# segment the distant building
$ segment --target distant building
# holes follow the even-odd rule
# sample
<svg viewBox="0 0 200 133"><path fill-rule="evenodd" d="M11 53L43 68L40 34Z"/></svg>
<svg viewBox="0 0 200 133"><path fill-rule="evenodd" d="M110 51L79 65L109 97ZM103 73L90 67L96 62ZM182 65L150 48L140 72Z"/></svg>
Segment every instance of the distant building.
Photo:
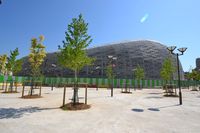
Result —
<svg viewBox="0 0 200 133"><path fill-rule="evenodd" d="M114 63L114 72L117 78L134 78L134 71L138 64L145 70L145 79L161 79L160 73L164 59L170 55L167 49L167 47L158 42L145 40L140 41L134 41L115 43L88 49L87 52L88 56L97 58L93 66L87 66L82 69L79 74L80 77L96 77L100 78L102 77L106 77L106 67L109 63L108 55L112 55L118 58ZM42 73L47 76L56 76L73 77L73 71L60 67L58 63L56 53L48 53L42 66ZM24 57L23 69L19 75L29 75L30 69L27 61L27 57ZM184 73L180 62L181 79L185 78L184 77ZM173 55L173 63L175 67L177 66L176 59ZM175 71L174 77L176 80L177 75Z"/></svg>
<svg viewBox="0 0 200 133"><path fill-rule="evenodd" d="M199 71L200 71L200 58L197 58L196 61L196 70Z"/></svg>

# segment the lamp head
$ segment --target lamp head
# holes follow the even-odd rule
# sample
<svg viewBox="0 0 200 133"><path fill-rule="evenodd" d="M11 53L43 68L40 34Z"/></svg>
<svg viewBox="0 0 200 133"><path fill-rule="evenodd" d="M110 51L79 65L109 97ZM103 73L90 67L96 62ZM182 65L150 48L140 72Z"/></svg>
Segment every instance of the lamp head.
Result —
<svg viewBox="0 0 200 133"><path fill-rule="evenodd" d="M176 48L176 46L171 46L166 48L171 52L172 54L173 52Z"/></svg>
<svg viewBox="0 0 200 133"><path fill-rule="evenodd" d="M108 55L109 60L110 59L114 57L112 55Z"/></svg>
<svg viewBox="0 0 200 133"><path fill-rule="evenodd" d="M179 51L183 54L187 49L186 47L182 47L184 48L179 48L178 51Z"/></svg>
<svg viewBox="0 0 200 133"><path fill-rule="evenodd" d="M96 68L96 70L101 68L99 67L101 66L96 66L95 70Z"/></svg>
<svg viewBox="0 0 200 133"><path fill-rule="evenodd" d="M117 57L113 57L113 60L117 60Z"/></svg>
<svg viewBox="0 0 200 133"><path fill-rule="evenodd" d="M57 67L56 64L51 64L52 67Z"/></svg>

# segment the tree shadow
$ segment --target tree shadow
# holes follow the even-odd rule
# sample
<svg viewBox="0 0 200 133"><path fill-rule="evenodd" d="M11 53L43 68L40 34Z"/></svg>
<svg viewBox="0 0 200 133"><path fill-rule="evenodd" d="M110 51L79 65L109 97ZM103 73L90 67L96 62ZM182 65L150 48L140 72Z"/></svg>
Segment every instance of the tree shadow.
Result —
<svg viewBox="0 0 200 133"><path fill-rule="evenodd" d="M47 108L31 107L24 107L22 108L17 108L19 109L15 108L0 108L0 119L7 119L14 118L14 119L23 117L26 113L27 114L38 112L41 112L43 110L56 109L58 108Z"/></svg>
<svg viewBox="0 0 200 133"><path fill-rule="evenodd" d="M175 105L164 106L153 108L148 108L148 110L153 111L160 111L160 109L166 108L179 106L179 104L175 104Z"/></svg>
<svg viewBox="0 0 200 133"><path fill-rule="evenodd" d="M161 110L157 109L159 108L148 108L149 111L156 111L156 112Z"/></svg>
<svg viewBox="0 0 200 133"><path fill-rule="evenodd" d="M150 94L157 95L162 94L164 93L159 92L157 93L147 93Z"/></svg>
<svg viewBox="0 0 200 133"><path fill-rule="evenodd" d="M150 96L145 98L149 99L162 99L164 97L156 96Z"/></svg>
<svg viewBox="0 0 200 133"><path fill-rule="evenodd" d="M165 108L173 107L180 106L179 104L173 104L175 105L171 105L158 107L158 109Z"/></svg>
<svg viewBox="0 0 200 133"><path fill-rule="evenodd" d="M176 105L163 106L159 107L155 107L147 108L147 110L152 111L159 112L160 110L161 109L166 108L179 106L179 104L174 104ZM132 111L137 112L144 112L144 109L133 108L132 110L131 108Z"/></svg>
<svg viewBox="0 0 200 133"><path fill-rule="evenodd" d="M132 111L137 112L144 112L144 110L142 109L135 108L133 109L132 110Z"/></svg>

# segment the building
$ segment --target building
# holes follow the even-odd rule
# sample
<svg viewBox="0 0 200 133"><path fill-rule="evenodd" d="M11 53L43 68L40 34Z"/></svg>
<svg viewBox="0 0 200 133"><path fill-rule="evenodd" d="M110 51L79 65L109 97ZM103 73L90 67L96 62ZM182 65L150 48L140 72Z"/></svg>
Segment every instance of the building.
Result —
<svg viewBox="0 0 200 133"><path fill-rule="evenodd" d="M79 73L79 77L97 77L102 78L106 77L106 66L110 63L108 57L110 54L118 59L113 62L114 66L114 73L117 78L134 78L134 71L138 64L144 69L145 73L145 79L160 79L160 73L162 66L163 62L165 58L171 56L173 60L173 63L175 67L177 66L176 57L171 55L168 51L166 46L158 42L146 40L141 40L139 41L131 41L109 44L105 45L88 49L87 52L88 56L97 58L93 66L87 66L82 69ZM69 77L73 76L73 71L60 67L57 58L56 52L54 53L48 53L42 66L42 73L47 76L58 76ZM30 69L27 61L27 57L24 57L23 69L19 75L29 75ZM184 77L184 73L180 62L181 79L185 78ZM175 80L178 74L174 74Z"/></svg>

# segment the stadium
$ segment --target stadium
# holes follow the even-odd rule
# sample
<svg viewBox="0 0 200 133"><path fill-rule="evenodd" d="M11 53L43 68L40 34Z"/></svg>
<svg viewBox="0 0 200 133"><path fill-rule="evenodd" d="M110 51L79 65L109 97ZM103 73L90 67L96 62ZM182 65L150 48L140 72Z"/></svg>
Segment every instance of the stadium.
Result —
<svg viewBox="0 0 200 133"><path fill-rule="evenodd" d="M116 78L134 78L134 71L139 64L145 71L145 79L161 79L160 74L163 62L165 58L171 56L166 46L160 43L155 41L145 40L141 40L137 41L130 41L108 44L92 48L87 49L88 56L97 58L92 66L86 66L79 72L79 76L81 77L106 78L106 67L110 62L108 56L112 55L112 56L118 58L112 62L114 67L113 70ZM42 65L42 71L43 75L50 77L73 77L73 71L67 69L60 66L57 59L57 52L52 53L48 53ZM23 70L18 75L24 76L28 76L30 69L27 57L23 57ZM181 79L185 78L183 77L184 73L180 62L180 66ZM177 66L176 57L172 56L173 63L175 67ZM174 73L174 79L177 79L177 75Z"/></svg>

